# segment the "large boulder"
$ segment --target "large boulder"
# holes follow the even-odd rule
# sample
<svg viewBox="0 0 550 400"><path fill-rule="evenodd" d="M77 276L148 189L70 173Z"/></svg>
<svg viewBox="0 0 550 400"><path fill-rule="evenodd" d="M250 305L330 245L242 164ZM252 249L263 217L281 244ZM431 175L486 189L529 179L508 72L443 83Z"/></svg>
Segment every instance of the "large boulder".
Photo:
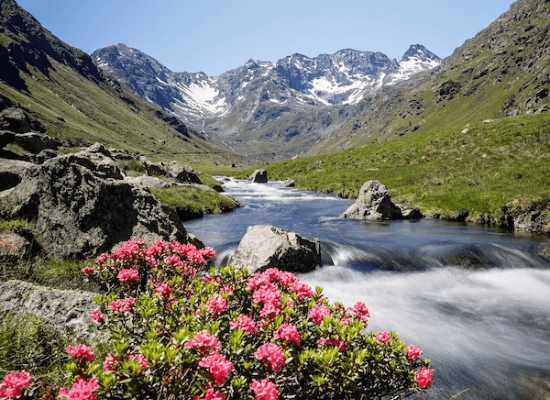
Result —
<svg viewBox="0 0 550 400"><path fill-rule="evenodd" d="M49 288L19 281L9 281L0 283L0 311L18 314L30 314L48 321L52 326L61 331L72 328L78 336L88 334L91 320L88 314L89 310L98 308L93 300L98 294L79 290L62 290Z"/></svg>
<svg viewBox="0 0 550 400"><path fill-rule="evenodd" d="M4 130L8 130L17 133L25 133L31 131L31 123L30 119L28 115L23 109L16 107L8 107L0 112L0 129Z"/></svg>
<svg viewBox="0 0 550 400"><path fill-rule="evenodd" d="M349 219L370 220L397 219L403 218L401 209L392 202L385 186L376 180L370 180L361 187L358 197L355 203L344 212L344 217Z"/></svg>
<svg viewBox="0 0 550 400"><path fill-rule="evenodd" d="M124 181L116 163L103 153L107 151L103 146L94 146L90 149L78 153L60 156L46 161L41 165L0 159L0 176L10 180L0 187L0 218L18 218L33 221L38 242L47 253L64 258L88 258L109 250L119 243L139 237L151 243L156 240L176 240L185 244L191 240L175 211L163 204L147 191Z"/></svg>
<svg viewBox="0 0 550 400"><path fill-rule="evenodd" d="M266 170L264 169L257 169L248 179L249 181L257 183L267 183L268 181L268 175Z"/></svg>
<svg viewBox="0 0 550 400"><path fill-rule="evenodd" d="M37 154L46 149L53 150L57 150L57 145L54 139L45 134L36 132L29 132L15 135L15 139L13 143L21 147L30 153Z"/></svg>
<svg viewBox="0 0 550 400"><path fill-rule="evenodd" d="M271 226L256 225L250 226L230 259L230 264L242 268L246 268L251 272L262 271L271 268L278 268L279 270L299 273L303 273L311 271L321 264L320 240L316 239L305 239L294 233Z"/></svg>
<svg viewBox="0 0 550 400"><path fill-rule="evenodd" d="M141 156L139 160L145 168L148 175L153 175L169 177L175 179L180 182L187 183L196 183L200 184L202 183L196 172L190 166L183 165L176 161L167 162L160 162L154 163L148 160L145 156Z"/></svg>

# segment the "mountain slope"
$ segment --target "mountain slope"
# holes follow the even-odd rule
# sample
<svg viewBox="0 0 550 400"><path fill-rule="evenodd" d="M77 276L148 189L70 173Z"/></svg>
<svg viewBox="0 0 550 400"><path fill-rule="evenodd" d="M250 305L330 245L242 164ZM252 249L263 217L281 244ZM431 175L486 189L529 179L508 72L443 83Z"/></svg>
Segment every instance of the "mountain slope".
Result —
<svg viewBox="0 0 550 400"><path fill-rule="evenodd" d="M326 139L315 151L325 152L373 141L398 137L415 132L426 132L431 130L452 128L461 129L468 124L489 119L548 111L550 80L550 1L520 0L510 6L509 10L473 38L468 40L436 69L416 75L410 80L387 88L377 95L364 98L358 105L363 109L361 114L351 119L346 126Z"/></svg>
<svg viewBox="0 0 550 400"><path fill-rule="evenodd" d="M4 105L19 104L31 113L32 117L41 121L50 136L64 140L74 145L93 143L99 141L107 145L147 154L153 158L174 157L186 162L234 162L238 159L226 151L208 144L193 131L171 116L133 94L111 78L106 78L85 53L64 43L41 26L39 22L13 0L0 0L0 94L11 100Z"/></svg>
<svg viewBox="0 0 550 400"><path fill-rule="evenodd" d="M345 122L353 108L363 97L378 92L381 88L407 79L415 73L439 65L441 59L420 45L411 46L401 61L391 60L382 53L364 52L348 49L311 58L296 53L274 63L250 60L243 66L227 72L217 77L209 77L202 73L172 72L150 56L122 44L118 44L94 51L92 58L96 65L125 84L137 94L176 116L186 123L203 131L211 141L260 158L287 158L308 149L328 134L335 131Z"/></svg>

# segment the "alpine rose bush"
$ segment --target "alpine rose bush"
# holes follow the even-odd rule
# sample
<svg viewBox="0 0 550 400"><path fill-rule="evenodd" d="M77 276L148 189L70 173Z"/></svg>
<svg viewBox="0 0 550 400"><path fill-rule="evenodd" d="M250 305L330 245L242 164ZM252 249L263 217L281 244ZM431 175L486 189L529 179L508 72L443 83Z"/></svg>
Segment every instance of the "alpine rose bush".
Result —
<svg viewBox="0 0 550 400"><path fill-rule="evenodd" d="M142 240L134 240L98 257L95 268L87 268L83 274L101 284L106 293L96 299L99 309L90 311L91 320L110 334L108 353L102 360L82 346L66 348L73 359L67 366L72 386L59 390L60 399L169 399L204 400L349 399L394 398L431 387L432 375L428 361L420 358L421 350L399 341L396 332L366 333L369 310L361 301L350 308L338 303L332 304L324 297L320 288L314 290L291 273L272 269L252 274L232 266L199 273L214 254L211 248L197 250L194 246L159 241L147 248Z"/></svg>

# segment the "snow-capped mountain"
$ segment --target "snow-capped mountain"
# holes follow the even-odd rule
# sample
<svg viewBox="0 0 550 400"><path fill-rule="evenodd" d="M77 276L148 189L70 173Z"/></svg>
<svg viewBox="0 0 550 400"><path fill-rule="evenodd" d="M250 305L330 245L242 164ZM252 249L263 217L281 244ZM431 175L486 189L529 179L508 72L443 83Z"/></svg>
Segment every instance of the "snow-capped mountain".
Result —
<svg viewBox="0 0 550 400"><path fill-rule="evenodd" d="M266 158L282 158L290 156L299 149L306 148L346 120L345 107L359 103L365 97L375 94L384 87L410 78L415 73L436 67L441 63L440 58L419 44L411 46L400 61L392 60L382 53L345 49L332 54L324 54L311 58L297 53L273 63L250 60L244 65L216 77L210 77L202 73L173 72L145 53L118 43L98 50L91 55L96 65L125 84L134 92L165 110L172 113L184 122L204 132L210 140L244 152ZM274 153L272 145L285 145L288 151L280 148Z"/></svg>

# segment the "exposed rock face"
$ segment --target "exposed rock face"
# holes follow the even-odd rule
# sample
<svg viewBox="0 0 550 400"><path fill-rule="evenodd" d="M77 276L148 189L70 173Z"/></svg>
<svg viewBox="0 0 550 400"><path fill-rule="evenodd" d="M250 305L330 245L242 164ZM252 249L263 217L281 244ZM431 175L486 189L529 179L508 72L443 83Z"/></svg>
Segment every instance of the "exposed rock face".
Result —
<svg viewBox="0 0 550 400"><path fill-rule="evenodd" d="M148 174L151 175L164 176L173 178L181 182L194 183L202 184L202 183L196 172L191 167L183 165L176 161L167 162L160 162L154 163L150 161L142 155L139 160L146 169Z"/></svg>
<svg viewBox="0 0 550 400"><path fill-rule="evenodd" d="M344 218L371 220L394 219L399 219L403 218L402 212L391 200L390 196L388 195L386 187L376 180L372 180L365 183L361 188L356 203L349 207L344 213Z"/></svg>
<svg viewBox="0 0 550 400"><path fill-rule="evenodd" d="M300 273L304 273L314 270L316 266L321 264L320 240L316 239L305 239L293 232L286 231L272 226L257 225L249 227L244 237L242 238L238 248L231 257L230 263L242 268L246 268L251 272L262 271L271 268L278 268L279 270Z"/></svg>
<svg viewBox="0 0 550 400"><path fill-rule="evenodd" d="M268 181L268 175L266 170L264 169L257 169L248 179L251 181L257 183L267 183Z"/></svg>
<svg viewBox="0 0 550 400"><path fill-rule="evenodd" d="M37 154L46 149L51 150L57 150L57 145L55 141L51 138L43 133L31 132L15 135L14 144L18 145L29 152Z"/></svg>
<svg viewBox="0 0 550 400"><path fill-rule="evenodd" d="M0 129L7 130L17 133L25 133L31 131L31 123L29 117L25 111L20 108L14 107L9 107L0 112Z"/></svg>
<svg viewBox="0 0 550 400"><path fill-rule="evenodd" d="M109 250L121 242L139 237L149 242L156 240L176 240L186 244L190 239L175 211L165 205L145 190L125 182L117 164L108 156L109 152L103 145L95 145L85 151L56 157L46 161L42 165L10 160L0 160L0 177L6 178L0 188L0 218L24 218L34 222L38 241L46 253L65 258L87 258Z"/></svg>
<svg viewBox="0 0 550 400"><path fill-rule="evenodd" d="M7 282L0 282L0 310L12 312L16 314L31 314L48 321L56 328L63 330L70 328L81 334L85 334L88 330L91 320L87 311L98 308L93 300L98 294L77 290L64 290L52 289L32 284L27 282L15 281L9 281Z"/></svg>

